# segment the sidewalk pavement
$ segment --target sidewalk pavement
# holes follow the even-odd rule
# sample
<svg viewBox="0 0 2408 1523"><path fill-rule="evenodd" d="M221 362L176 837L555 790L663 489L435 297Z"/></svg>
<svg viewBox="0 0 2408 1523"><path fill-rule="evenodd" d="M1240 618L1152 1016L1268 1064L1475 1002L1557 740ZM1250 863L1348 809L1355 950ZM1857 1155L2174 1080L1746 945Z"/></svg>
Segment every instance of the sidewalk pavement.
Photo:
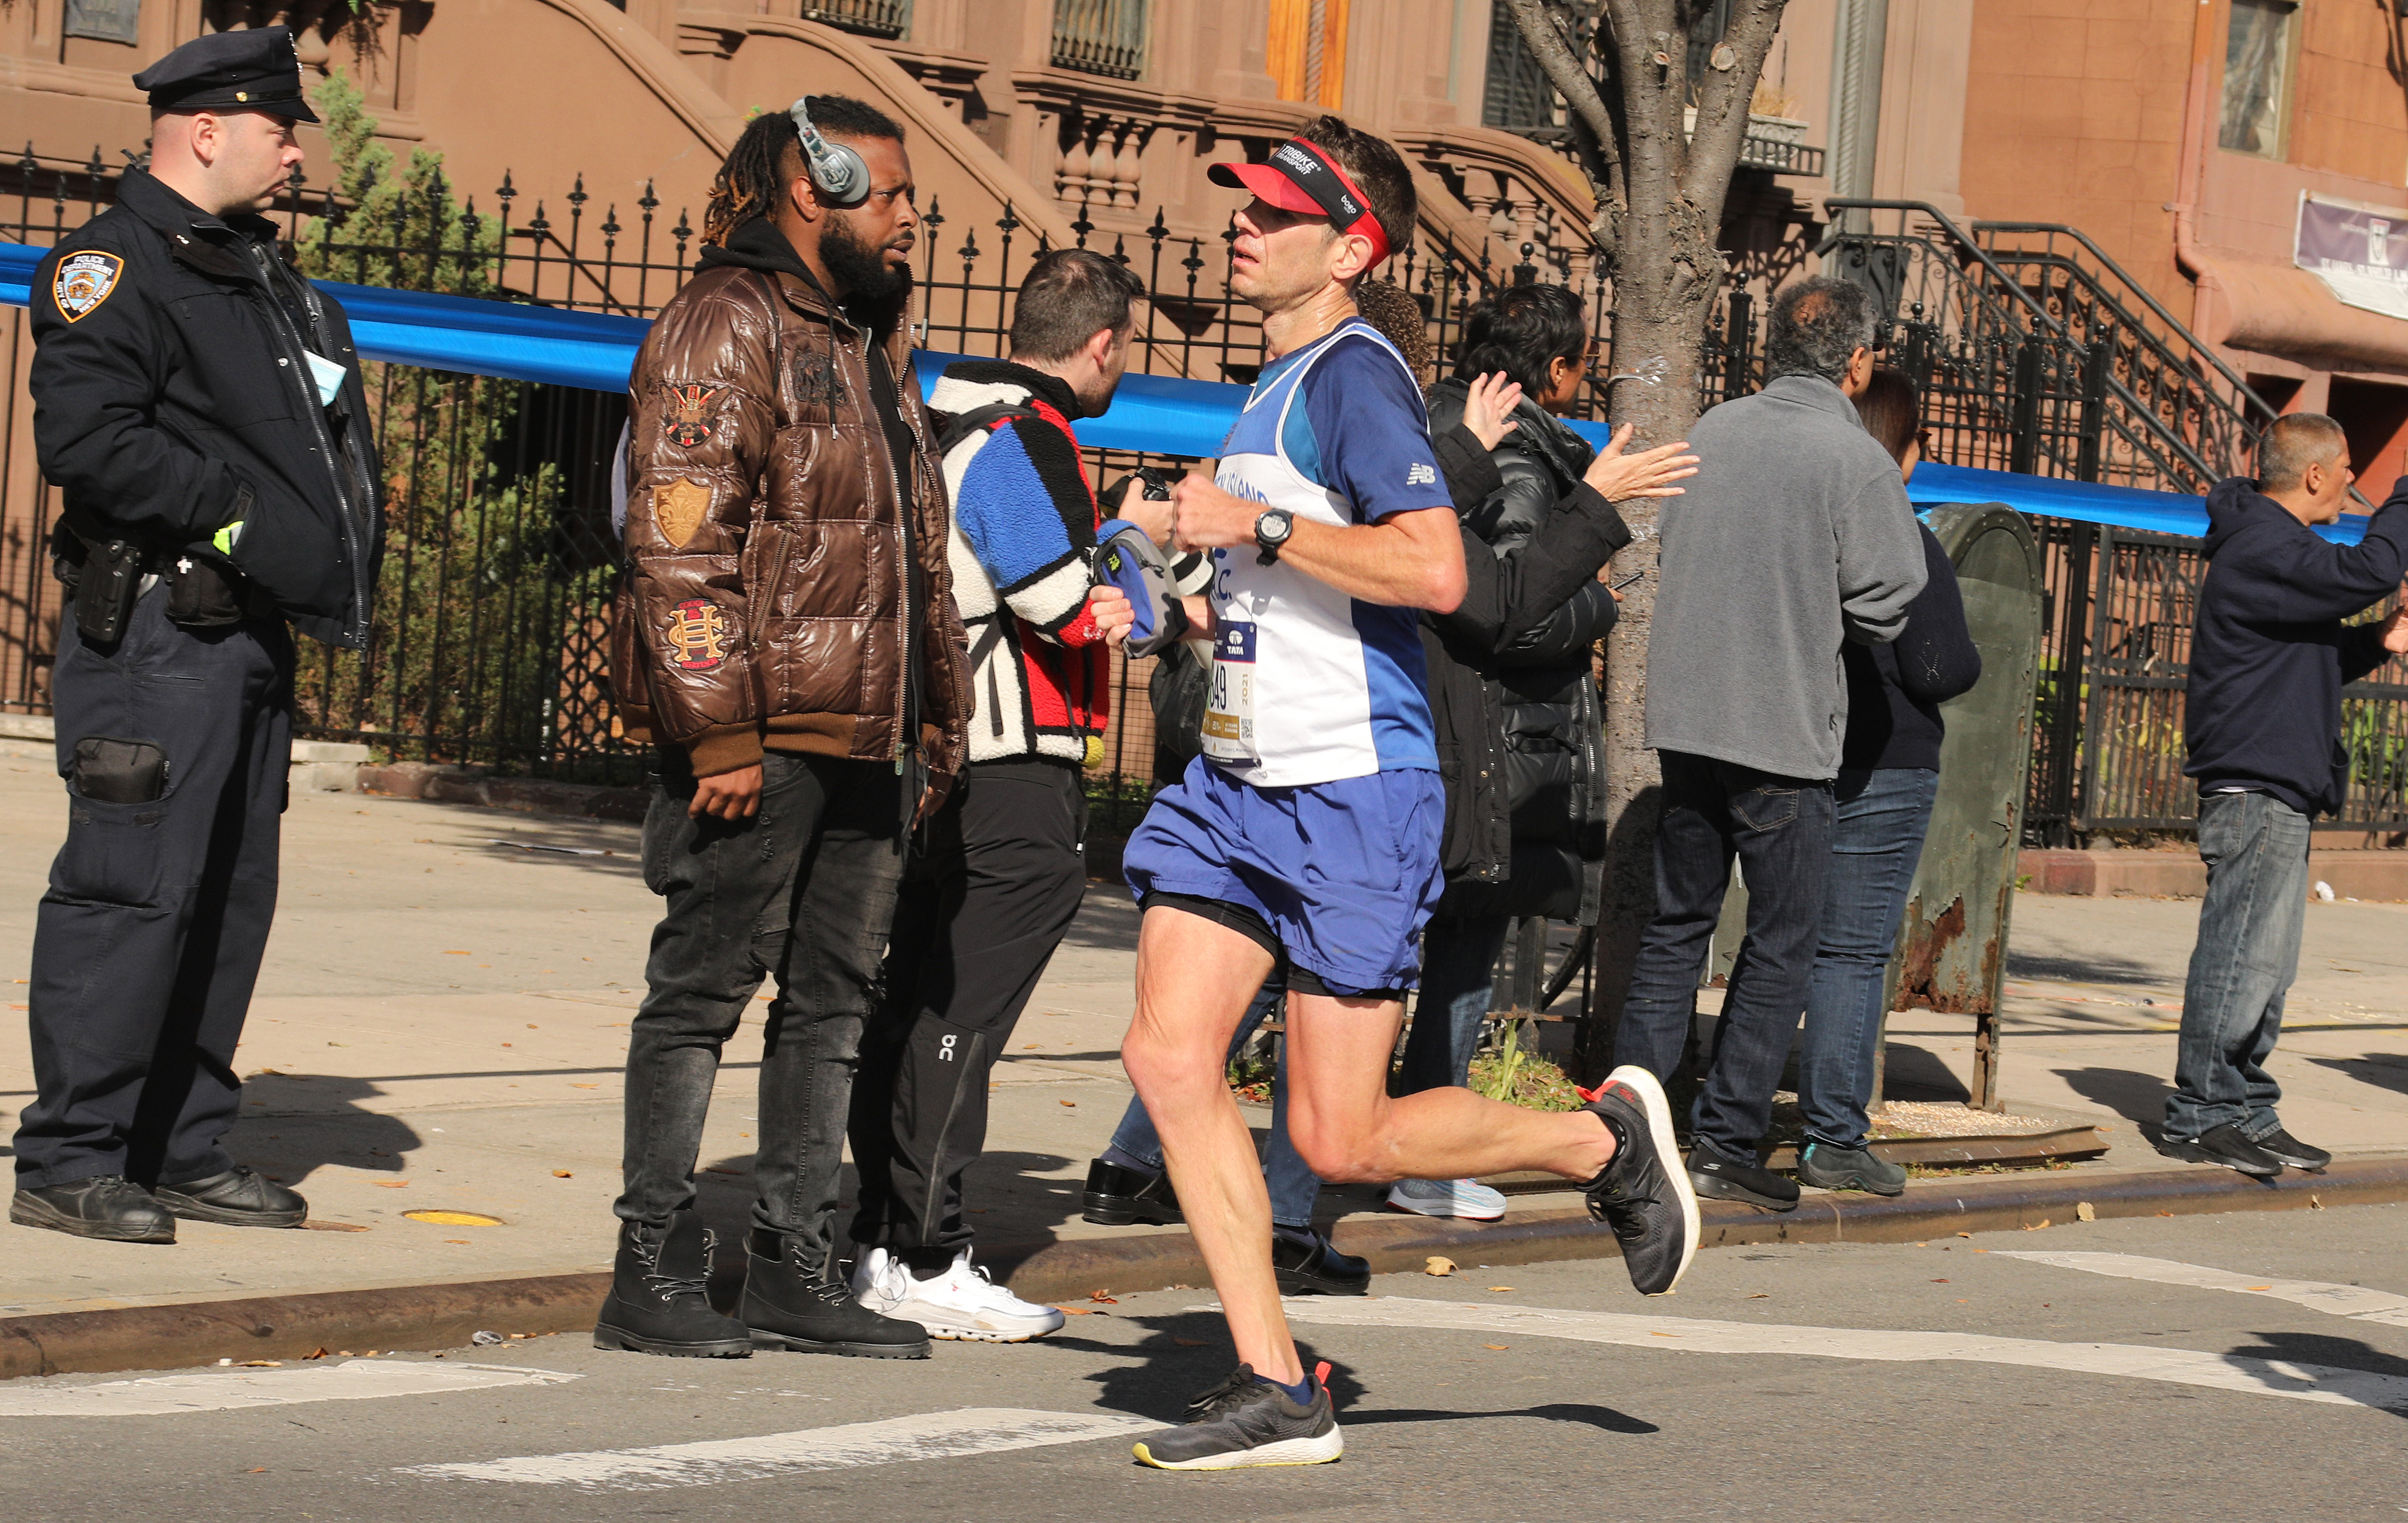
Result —
<svg viewBox="0 0 2408 1523"><path fill-rule="evenodd" d="M306 1191L317 1231L280 1234L183 1222L174 1247L104 1244L0 1224L0 1316L602 1271L612 1253L624 1050L656 902L641 883L634 826L357 795L295 793L286 823L283 905L237 1066L248 1078L245 1117L231 1138L236 1157ZM2172 1056L2172 1022L2196 902L2025 897L2018 900L2003 1089L2013 1112L2113 1124L2106 1157L2076 1169L2128 1170L2160 1162L2129 1121L2153 1120ZM1127 1014L1136 917L1122 891L1096 884L997 1071L989 1150L968 1186L981 1229L996 1246L1156 1232L1091 1227L1078 1218L1078 1191L1130 1093L1115 1055ZM2295 1026L2277 1058L2296 1132L2345 1152L2408 1152L2408 906L2312 906ZM23 986L35 906L64 825L64 796L45 762L0 756L0 985ZM704 1149L703 1207L724 1230L740 1228L748 1205L758 1016L731 1045ZM1904 1012L1891 1025L1893 1095L1961 1099L1971 1061L1970 1021ZM11 1128L32 1088L23 1025L0 1027L0 1128ZM1578 1208L1573 1193L1515 1197L1515 1217ZM1377 1190L1327 1191L1326 1211L1376 1213ZM494 1227L410 1219L412 1210L498 1217Z"/></svg>

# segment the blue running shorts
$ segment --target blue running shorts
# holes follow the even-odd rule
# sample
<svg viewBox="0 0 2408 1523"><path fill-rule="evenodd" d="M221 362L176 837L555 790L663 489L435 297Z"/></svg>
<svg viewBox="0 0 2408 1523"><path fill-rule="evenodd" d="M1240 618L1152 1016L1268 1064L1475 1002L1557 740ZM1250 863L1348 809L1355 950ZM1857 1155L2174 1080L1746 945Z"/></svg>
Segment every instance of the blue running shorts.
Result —
<svg viewBox="0 0 2408 1523"><path fill-rule="evenodd" d="M1316 978L1331 994L1349 997L1410 989L1418 984L1418 938L1445 887L1440 856L1445 801L1440 773L1423 769L1395 769L1315 784L1257 787L1234 781L1207 760L1197 758L1179 783L1160 791L1124 851L1125 880L1140 901L1154 894L1218 901L1256 914L1272 929L1290 964Z"/></svg>

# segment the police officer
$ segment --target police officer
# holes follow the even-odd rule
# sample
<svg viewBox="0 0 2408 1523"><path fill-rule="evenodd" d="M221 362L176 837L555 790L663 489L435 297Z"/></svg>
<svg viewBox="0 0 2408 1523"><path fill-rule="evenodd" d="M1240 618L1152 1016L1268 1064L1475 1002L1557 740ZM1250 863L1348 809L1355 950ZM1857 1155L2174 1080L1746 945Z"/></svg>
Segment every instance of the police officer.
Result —
<svg viewBox="0 0 2408 1523"><path fill-rule="evenodd" d="M37 1099L21 1114L11 1221L114 1242L171 1243L177 1216L239 1226L297 1227L308 1213L302 1197L234 1162L221 1144L240 1103L233 1059L275 908L280 823L290 760L294 627L328 643L363 647L381 544L378 467L356 357L343 312L289 267L264 212L301 162L294 125L310 122L290 31L277 27L215 34L182 46L134 79L153 108L150 167L125 172L115 206L69 237L42 262L33 286L35 430L41 469L64 494L53 556L69 589L52 683L58 754L71 821L37 912L29 1008Z"/></svg>

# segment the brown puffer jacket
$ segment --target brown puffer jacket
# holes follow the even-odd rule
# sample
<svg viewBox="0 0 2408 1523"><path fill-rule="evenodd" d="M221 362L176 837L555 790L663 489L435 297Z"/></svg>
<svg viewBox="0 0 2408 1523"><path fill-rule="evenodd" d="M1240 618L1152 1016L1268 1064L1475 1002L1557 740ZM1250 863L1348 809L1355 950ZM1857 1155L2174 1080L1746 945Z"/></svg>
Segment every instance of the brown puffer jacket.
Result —
<svg viewBox="0 0 2408 1523"><path fill-rule="evenodd" d="M969 702L964 634L951 592L945 490L933 457L933 437L908 359L908 319L882 337L856 326L808 280L785 238L765 221L746 225L666 304L640 349L632 373L625 579L612 638L613 685L627 739L682 743L700 776L753 765L766 749L895 763L906 701L904 649L916 643L921 754L940 800L961 770ZM872 397L871 344L882 349L915 447L900 474ZM918 588L910 590L906 553L918 565Z"/></svg>

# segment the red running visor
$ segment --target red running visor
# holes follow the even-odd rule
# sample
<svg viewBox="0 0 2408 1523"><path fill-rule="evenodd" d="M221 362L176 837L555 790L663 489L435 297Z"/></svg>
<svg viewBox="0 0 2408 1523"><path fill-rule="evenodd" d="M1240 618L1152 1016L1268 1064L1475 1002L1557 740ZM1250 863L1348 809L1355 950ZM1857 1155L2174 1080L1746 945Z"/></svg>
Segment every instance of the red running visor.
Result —
<svg viewBox="0 0 2408 1523"><path fill-rule="evenodd" d="M1209 177L1215 184L1247 190L1271 205L1293 213L1327 216L1340 235L1364 235L1374 247L1369 264L1374 267L1392 253L1387 236L1366 197L1338 165L1303 138L1292 138L1274 151L1266 163L1218 163L1210 166Z"/></svg>

